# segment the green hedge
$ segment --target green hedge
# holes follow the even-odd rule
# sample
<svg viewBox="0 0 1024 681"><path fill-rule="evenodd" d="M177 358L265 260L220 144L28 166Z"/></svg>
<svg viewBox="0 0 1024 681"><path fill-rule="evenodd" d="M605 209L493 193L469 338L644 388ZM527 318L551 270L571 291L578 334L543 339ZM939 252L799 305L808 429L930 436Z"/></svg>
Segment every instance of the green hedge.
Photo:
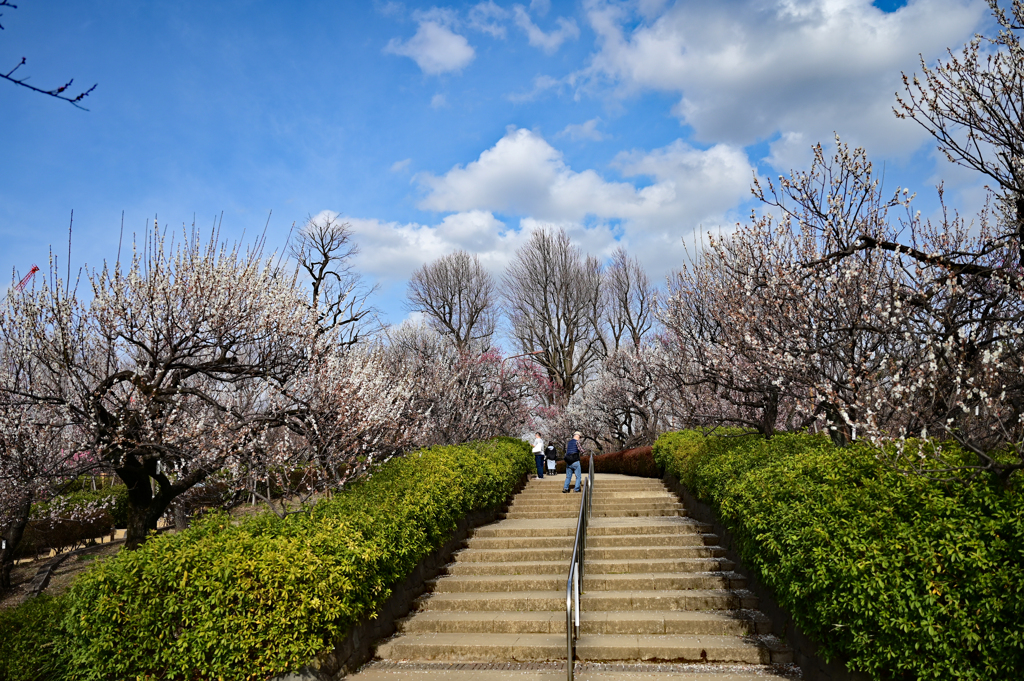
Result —
<svg viewBox="0 0 1024 681"><path fill-rule="evenodd" d="M69 663L66 642L60 634L59 625L66 613L68 600L64 598L52 598L43 594L15 608L0 610L0 681L42 681L64 678Z"/></svg>
<svg viewBox="0 0 1024 681"><path fill-rule="evenodd" d="M691 431L664 435L653 447L657 462L712 506L733 534L745 564L757 574L799 626L821 644L824 656L846 658L850 669L865 672L875 679L1009 679L1024 670L1024 505L1020 490L996 490L983 481L971 483L942 483L897 472L880 462L868 446L834 447L827 438L809 435L778 435L767 441L759 437L707 437Z"/></svg>
<svg viewBox="0 0 1024 681"><path fill-rule="evenodd" d="M502 437L489 442L427 449L387 463L367 480L315 506L311 512L281 519L266 513L236 524L225 514L210 515L185 532L154 537L135 552L123 552L84 574L63 598L64 615L50 631L54 644L67 650L64 671L47 679L264 679L299 667L327 648L354 623L377 610L390 595L392 587L409 575L418 562L449 538L459 520L471 511L492 508L504 502L533 464L528 443ZM0 678L16 669L0 647ZM0 641L11 633L11 619L0 613Z"/></svg>

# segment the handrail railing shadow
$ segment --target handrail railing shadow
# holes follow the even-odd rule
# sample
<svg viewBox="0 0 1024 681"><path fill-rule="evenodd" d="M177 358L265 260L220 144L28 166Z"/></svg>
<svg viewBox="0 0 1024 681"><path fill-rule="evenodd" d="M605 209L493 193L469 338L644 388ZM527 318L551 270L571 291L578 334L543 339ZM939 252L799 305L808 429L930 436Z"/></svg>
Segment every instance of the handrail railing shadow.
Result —
<svg viewBox="0 0 1024 681"><path fill-rule="evenodd" d="M567 663L567 680L573 681L576 641L579 635L580 621L580 597L584 571L584 557L587 540L587 533L592 507L594 480L594 454L589 457L588 473L583 482L582 495L572 554L570 561L566 590Z"/></svg>

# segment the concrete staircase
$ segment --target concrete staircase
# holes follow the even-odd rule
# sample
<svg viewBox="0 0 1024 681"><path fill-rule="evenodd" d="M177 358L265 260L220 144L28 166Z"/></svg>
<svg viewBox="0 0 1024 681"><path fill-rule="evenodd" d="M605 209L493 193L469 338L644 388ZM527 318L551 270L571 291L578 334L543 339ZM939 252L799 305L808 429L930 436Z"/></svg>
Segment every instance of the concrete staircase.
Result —
<svg viewBox="0 0 1024 681"><path fill-rule="evenodd" d="M597 476L587 551L577 658L579 679L643 678L712 680L720 672L729 680L778 678L779 664L791 663L791 653L771 635L769 622L757 609L757 603L707 527L686 517L681 505L659 480L613 475ZM417 602L417 611L399 624L399 634L377 648L377 661L355 675L358 680L450 678L490 678L486 673L501 671L505 678L553 679L566 677L556 663L566 660L565 583L581 495L561 492L562 478L533 479L513 501L503 519L476 530L428 594Z"/></svg>

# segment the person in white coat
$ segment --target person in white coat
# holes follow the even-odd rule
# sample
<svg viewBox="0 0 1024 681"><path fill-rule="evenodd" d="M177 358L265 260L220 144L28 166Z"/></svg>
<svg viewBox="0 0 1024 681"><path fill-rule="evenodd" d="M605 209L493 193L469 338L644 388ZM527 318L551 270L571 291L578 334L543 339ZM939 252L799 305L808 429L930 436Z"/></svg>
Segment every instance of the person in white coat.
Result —
<svg viewBox="0 0 1024 681"><path fill-rule="evenodd" d="M544 475L544 440L539 432L534 434L536 437L532 445L532 450L535 456L535 460L538 478L543 479Z"/></svg>

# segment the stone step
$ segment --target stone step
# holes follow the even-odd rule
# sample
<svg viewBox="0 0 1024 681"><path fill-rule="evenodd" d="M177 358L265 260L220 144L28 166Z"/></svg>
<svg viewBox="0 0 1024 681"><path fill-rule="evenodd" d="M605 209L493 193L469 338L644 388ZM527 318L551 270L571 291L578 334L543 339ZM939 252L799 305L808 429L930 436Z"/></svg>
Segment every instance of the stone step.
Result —
<svg viewBox="0 0 1024 681"><path fill-rule="evenodd" d="M545 634L479 634L415 633L399 635L378 647L377 656L384 659L427 661L543 661L565 659L566 653L565 635Z"/></svg>
<svg viewBox="0 0 1024 681"><path fill-rule="evenodd" d="M681 591L673 590L659 591L645 590L629 591L592 591L581 595L581 609L588 612L611 611L668 610L672 611L756 609L758 600L752 593L743 589L736 590L716 589L692 589Z"/></svg>
<svg viewBox="0 0 1024 681"><path fill-rule="evenodd" d="M399 621L397 625L399 632L410 633L556 633L565 636L566 614L564 608L560 611L503 612L473 611L469 612L423 611Z"/></svg>
<svg viewBox="0 0 1024 681"><path fill-rule="evenodd" d="M651 521L640 524L631 521L619 522L611 525L609 520L594 520L588 528L588 537L615 535L652 535L691 534L695 533L710 534L712 530L711 525L694 521L688 518L664 518L657 522Z"/></svg>
<svg viewBox="0 0 1024 681"><path fill-rule="evenodd" d="M682 511L683 505L679 502L668 499L662 500L643 500L633 503L628 501L596 502L592 505L592 513L599 511L642 510L668 508ZM574 504L554 502L534 502L517 502L510 505L508 511L543 511L556 509L561 510L579 510L579 503Z"/></svg>
<svg viewBox="0 0 1024 681"><path fill-rule="evenodd" d="M587 540L587 548L629 547L694 546L701 546L717 542L717 536L711 534L679 533L677 534L650 534L628 535L622 534L589 536ZM571 548L574 542L574 536L534 536L480 537L474 536L466 539L465 546L470 549L563 548L567 546Z"/></svg>
<svg viewBox="0 0 1024 681"><path fill-rule="evenodd" d="M769 664L773 662L790 662L792 657L783 651L774 656L771 648L759 639L750 637L707 635L635 635L592 634L579 637L576 648L577 659L584 661L642 661L646 660L717 663ZM437 661L542 661L565 659L565 637L555 634L474 634L452 633L414 633L400 635L381 645L377 650L378 657L390 659Z"/></svg>
<svg viewBox="0 0 1024 681"><path fill-rule="evenodd" d="M422 663L401 663L378 661L369 665L350 678L355 681L564 681L567 673L562 669L517 669L522 663L510 662L497 664L491 669L482 664L439 663L435 666ZM695 666L695 672L680 671L679 665L660 665L646 664L643 671L627 671L616 669L591 669L588 665L577 662L576 681L792 681L792 677L774 674L770 667L730 664L719 673L712 664ZM665 666L664 672L657 669Z"/></svg>
<svg viewBox="0 0 1024 681"><path fill-rule="evenodd" d="M684 558L717 558L725 556L725 550L721 547L716 545L696 546L641 546L607 547L607 548L587 546L585 560L634 560Z"/></svg>
<svg viewBox="0 0 1024 681"><path fill-rule="evenodd" d="M734 570L735 565L731 560L716 558L696 558L692 559L605 560L586 560L586 570L588 575L610 574L632 574L658 572L668 573L727 572ZM529 575L556 574L565 576L567 572L566 560L538 561L511 561L485 562L457 561L450 564L445 568L448 575Z"/></svg>
<svg viewBox="0 0 1024 681"><path fill-rule="evenodd" d="M679 516L680 510L675 509L625 510L614 510L608 511L595 509L591 512L591 517L659 517ZM509 511L501 515L501 519L536 519L555 518L578 517L578 511L553 509L548 511Z"/></svg>
<svg viewBox="0 0 1024 681"><path fill-rule="evenodd" d="M612 525L600 524L608 520L594 520L588 530L588 536L660 534L711 533L711 525L697 522L687 518L666 518L663 522L638 524L631 522ZM527 520L506 520L473 530L471 537L513 537L536 536L552 537L563 536L575 536L575 522L563 523L558 526L543 524Z"/></svg>
<svg viewBox="0 0 1024 681"><path fill-rule="evenodd" d="M680 500L668 494L639 496L629 495L611 498L605 495L595 495L593 505L612 505L658 503L667 502L676 503ZM531 505L548 504L579 505L580 496L574 491L567 493L561 493L548 497L517 497L512 501L512 505L533 504Z"/></svg>
<svg viewBox="0 0 1024 681"><path fill-rule="evenodd" d="M471 562L483 562L490 563L510 561L514 562L523 561L540 561L565 562L571 558L572 548L571 544L566 548L507 549L464 549L454 553L453 558L456 563Z"/></svg>
<svg viewBox="0 0 1024 681"><path fill-rule="evenodd" d="M616 502L636 500L664 499L668 498L677 499L672 493L664 490L624 490L610 491L604 490L594 492L594 502L603 501ZM561 487L547 492L527 493L520 493L511 501L515 502L568 501L579 498L574 485L572 485L569 492L563 492Z"/></svg>
<svg viewBox="0 0 1024 681"><path fill-rule="evenodd" d="M510 561L492 562L457 562L449 564L445 569L448 575L559 575L565 578L567 571L567 560L547 561L522 561L514 562Z"/></svg>
<svg viewBox="0 0 1024 681"><path fill-rule="evenodd" d="M612 611L581 613L580 626L582 634L626 634L675 635L679 634L696 635L706 634L717 635L737 635L741 636L771 633L771 623L764 614L756 610L722 610L714 612L672 611ZM564 633L564 625L560 632Z"/></svg>
<svg viewBox="0 0 1024 681"><path fill-rule="evenodd" d="M518 521L499 521L499 522L473 530L469 537L477 538L523 537L527 536L538 537L573 537L575 533L575 523L567 523L562 526L549 526L533 523Z"/></svg>
<svg viewBox="0 0 1024 681"><path fill-rule="evenodd" d="M661 480L651 478L645 479L638 479L631 481L615 481L595 475L594 485L596 490L607 491L619 491L624 490L628 491L641 490L668 490ZM542 480L534 478L520 492L534 492L557 491L564 485L565 473L557 476L545 476ZM585 480L589 479L589 475L582 475Z"/></svg>
<svg viewBox="0 0 1024 681"><path fill-rule="evenodd" d="M556 591L539 591L488 593L433 593L422 596L414 602L416 609L424 611L446 611L523 612L534 611L565 612L565 587L564 580L561 589Z"/></svg>
<svg viewBox="0 0 1024 681"><path fill-rule="evenodd" d="M745 578L734 572L697 572L691 573L680 572L676 573L586 574L583 585L584 591L590 593L602 591L676 590L689 589L740 589L746 586ZM566 578L563 568L563 574L508 574L502 575L454 574L427 581L428 586L436 593L487 593L556 590L566 584Z"/></svg>
<svg viewBox="0 0 1024 681"><path fill-rule="evenodd" d="M655 508L670 507L680 509L684 508L683 504L677 499L664 498L660 499L652 498L645 498L633 501L626 499L604 500L599 502L595 500L592 506L593 509L606 509L613 510L635 508L641 509L646 508Z"/></svg>
<svg viewBox="0 0 1024 681"><path fill-rule="evenodd" d="M601 548L591 546L586 549L586 560L628 560L717 558L725 556L725 550L718 546L657 546L653 547L635 546ZM480 549L463 549L453 554L454 562L550 561L567 561L571 558L572 544L566 547L544 548Z"/></svg>
<svg viewBox="0 0 1024 681"><path fill-rule="evenodd" d="M601 489L600 493L595 493L594 501L613 501L630 500L676 498L673 494L663 489L661 490L609 491ZM546 500L557 501L568 500L577 498L571 495L562 493L559 489L554 491L544 492L535 492L525 491L519 494L514 498L513 502L526 501L538 502Z"/></svg>
<svg viewBox="0 0 1024 681"><path fill-rule="evenodd" d="M669 611L634 612L582 612L580 618L580 634L689 634L736 635L740 636L771 633L770 621L760 611L733 611L703 612ZM554 633L564 635L566 618L563 611L510 612L461 612L423 611L398 622L398 631L408 633Z"/></svg>
<svg viewBox="0 0 1024 681"><path fill-rule="evenodd" d="M592 560L588 558L586 562L586 572L591 575L606 574L629 574L653 572L726 572L734 570L736 564L730 560L719 558L667 559L627 560Z"/></svg>
<svg viewBox="0 0 1024 681"><path fill-rule="evenodd" d="M672 572L657 573L597 574L586 571L583 586L584 592L640 590L662 591L667 590L698 589L725 589L736 590L746 588L746 578L735 572Z"/></svg>
<svg viewBox="0 0 1024 681"><path fill-rule="evenodd" d="M558 548L567 547L571 549L574 543L574 536L565 535L552 537L547 536L479 537L474 536L467 539L465 544L468 549L507 549Z"/></svg>
<svg viewBox="0 0 1024 681"><path fill-rule="evenodd" d="M566 582L565 570L563 565L563 574L526 574L504 575L451 575L427 581L427 585L435 594L446 593L474 593L489 594L507 592L542 591L554 591L565 588Z"/></svg>
<svg viewBox="0 0 1024 681"><path fill-rule="evenodd" d="M664 534L599 535L587 536L587 549L596 548L621 547L647 547L670 546L699 546L717 543L717 536L712 534L684 533ZM522 538L528 540L533 538Z"/></svg>
<svg viewBox="0 0 1024 681"><path fill-rule="evenodd" d="M584 593L581 597L581 607L583 612L648 610L671 611L745 610L757 608L757 598L746 590L702 589L693 589L682 591L613 591ZM489 592L485 593L463 592L435 592L417 599L416 606L418 610L449 611L565 611L565 590L563 581L559 590L549 591Z"/></svg>
<svg viewBox="0 0 1024 681"><path fill-rule="evenodd" d="M753 637L710 635L594 635L583 635L577 640L576 653L578 660L607 662L618 661L640 661L759 664L792 663L792 652L773 640L769 642ZM520 641L517 646L524 647L525 642Z"/></svg>

